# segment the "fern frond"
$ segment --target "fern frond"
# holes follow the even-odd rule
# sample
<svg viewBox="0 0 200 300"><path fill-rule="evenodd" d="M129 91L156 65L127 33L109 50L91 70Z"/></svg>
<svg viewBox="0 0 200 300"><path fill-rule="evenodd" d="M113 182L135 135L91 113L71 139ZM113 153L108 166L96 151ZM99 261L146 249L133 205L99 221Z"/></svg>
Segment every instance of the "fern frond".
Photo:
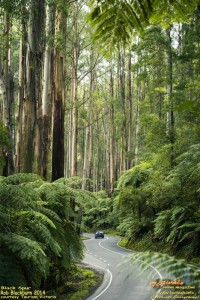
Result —
<svg viewBox="0 0 200 300"><path fill-rule="evenodd" d="M14 233L9 233L11 234L0 234L0 239L2 244L3 243L11 252L16 253L22 258L20 259L32 260L37 261L38 258L38 264L44 257L45 259L46 255L41 244L24 236L19 235Z"/></svg>
<svg viewBox="0 0 200 300"><path fill-rule="evenodd" d="M156 219L154 220L155 226L154 232L156 237L165 238L168 236L171 230L171 222L172 210L170 209L171 210L166 210L159 213Z"/></svg>
<svg viewBox="0 0 200 300"><path fill-rule="evenodd" d="M53 221L61 222L61 219L58 214L54 211L44 206L39 206L37 209L39 212L45 215L50 219Z"/></svg>
<svg viewBox="0 0 200 300"><path fill-rule="evenodd" d="M3 181L4 182L7 184L18 185L24 183L37 182L41 182L42 184L43 180L37 174L29 173L17 173L4 178Z"/></svg>
<svg viewBox="0 0 200 300"><path fill-rule="evenodd" d="M92 180L88 178L84 179L83 178L78 176L73 176L75 177L65 178L60 178L53 182L56 183L61 183L65 185L69 186L73 188L81 188L82 183L86 180L87 183L92 183Z"/></svg>
<svg viewBox="0 0 200 300"><path fill-rule="evenodd" d="M122 188L128 185L136 186L146 181L147 180L149 175L152 170L152 167L150 163L146 162L141 162L140 164L127 171L119 178L117 188Z"/></svg>
<svg viewBox="0 0 200 300"><path fill-rule="evenodd" d="M55 225L50 218L49 218L44 214L38 211L35 211L31 210L33 211L28 212L28 214L30 218L33 217L37 220L38 220L52 228L56 229L56 226Z"/></svg>
<svg viewBox="0 0 200 300"><path fill-rule="evenodd" d="M144 32L144 29L148 26L150 22L154 23L158 23L165 27L169 26L173 21L182 21L188 20L188 16L193 12L198 3L197 0L193 0L190 6L186 0L173 0L169 1L153 0L136 1L110 0L94 1L92 0L88 2L91 4L92 9L88 19L94 27L95 29L94 39L102 42L104 46L110 43L110 47L120 43L124 45L131 40L134 31L136 31L140 34Z"/></svg>
<svg viewBox="0 0 200 300"><path fill-rule="evenodd" d="M25 193L23 187L19 186L15 186L9 185L0 184L0 188L1 202L5 207L10 208L8 207L15 209L22 207L27 207L30 205L31 201L31 200L28 194Z"/></svg>
<svg viewBox="0 0 200 300"><path fill-rule="evenodd" d="M153 252L144 252L140 253L134 253L128 256L125 261L128 263L139 264L143 272L147 269L151 269L151 265L155 268L162 274L162 273L167 274L168 278L175 279L173 278L179 279L186 283L186 284L193 285L196 287L196 291L200 293L200 269L196 268L196 266L193 266L185 262L185 260L181 259L177 259L174 257L164 254ZM157 279L162 280L162 277Z"/></svg>
<svg viewBox="0 0 200 300"><path fill-rule="evenodd" d="M54 238L52 234L49 230L44 224L40 223L39 224L37 220L31 220L29 224L28 223L28 227L30 227L31 231L31 235L38 241L39 241L45 245L45 249L51 249L55 256L61 256L61 248L58 243ZM31 229L32 225L34 229L34 230Z"/></svg>

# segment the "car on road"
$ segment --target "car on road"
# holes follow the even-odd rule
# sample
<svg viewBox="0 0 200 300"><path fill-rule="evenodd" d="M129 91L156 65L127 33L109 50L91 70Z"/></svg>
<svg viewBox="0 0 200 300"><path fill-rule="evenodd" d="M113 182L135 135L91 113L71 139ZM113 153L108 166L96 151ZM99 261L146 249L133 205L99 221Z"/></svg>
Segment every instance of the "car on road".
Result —
<svg viewBox="0 0 200 300"><path fill-rule="evenodd" d="M102 231L96 231L95 235L95 239L98 238L104 238L104 232Z"/></svg>

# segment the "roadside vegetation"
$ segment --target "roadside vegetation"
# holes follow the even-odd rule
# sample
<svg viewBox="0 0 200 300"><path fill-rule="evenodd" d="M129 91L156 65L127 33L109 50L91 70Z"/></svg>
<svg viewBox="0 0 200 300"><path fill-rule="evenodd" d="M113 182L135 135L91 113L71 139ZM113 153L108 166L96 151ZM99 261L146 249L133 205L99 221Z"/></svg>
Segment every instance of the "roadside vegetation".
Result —
<svg viewBox="0 0 200 300"><path fill-rule="evenodd" d="M66 280L64 284L60 287L59 288L57 292L60 296L59 295L58 300L81 300L85 299L91 294L95 291L95 290L101 283L103 279L103 274L100 273L83 265L79 265L71 268L70 272L67 277L66 275Z"/></svg>
<svg viewBox="0 0 200 300"><path fill-rule="evenodd" d="M101 202L93 210L95 213L94 226L102 226L102 215L104 220L109 220L109 225L104 224L104 228L111 226L117 229L118 234L126 238L120 243L137 251L144 251L146 250L159 251L184 258L193 263L199 263L200 251L199 244L200 236L200 232L199 189L199 170L198 166L200 158L200 152L199 143L190 147L188 151L179 156L176 161L176 165L171 169L166 152L156 155L152 161L146 162L142 161L141 163L124 173L119 179L115 195L112 200L113 205L111 210L108 205L106 210L105 205L100 206ZM92 215L90 209L88 214L91 221ZM84 216L87 224L87 209ZM162 161L162 165L157 163Z"/></svg>

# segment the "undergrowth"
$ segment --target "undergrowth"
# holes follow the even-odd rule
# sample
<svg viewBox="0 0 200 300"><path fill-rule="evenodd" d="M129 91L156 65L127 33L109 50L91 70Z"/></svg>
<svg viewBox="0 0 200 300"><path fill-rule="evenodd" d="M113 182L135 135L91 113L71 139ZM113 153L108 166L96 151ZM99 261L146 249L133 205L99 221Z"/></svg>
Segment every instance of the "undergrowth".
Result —
<svg viewBox="0 0 200 300"><path fill-rule="evenodd" d="M95 270L82 266L75 266L71 271L71 272L62 287L59 288L59 292L60 296L59 296L58 300L83 300L87 298L101 283L103 279L103 274L99 273L98 274Z"/></svg>
<svg viewBox="0 0 200 300"><path fill-rule="evenodd" d="M168 243L164 243L160 241L154 240L152 238L151 234L147 233L149 234L144 235L143 237L139 238L132 243L129 242L127 238L123 237L122 237L120 243L119 241L119 246L138 252L146 252L144 251L159 252L165 254L174 255L174 254L171 247ZM190 249L187 248L189 247L184 247L177 251L176 256L178 258L183 258L187 261L194 264L200 265L200 257L193 257L192 258Z"/></svg>

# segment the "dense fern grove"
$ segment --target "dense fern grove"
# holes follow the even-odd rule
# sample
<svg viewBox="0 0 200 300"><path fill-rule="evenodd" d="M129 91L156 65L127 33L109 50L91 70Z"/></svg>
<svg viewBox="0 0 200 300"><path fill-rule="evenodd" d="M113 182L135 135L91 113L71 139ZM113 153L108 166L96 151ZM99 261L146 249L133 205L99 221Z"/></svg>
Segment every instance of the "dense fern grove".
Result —
<svg viewBox="0 0 200 300"><path fill-rule="evenodd" d="M64 282L74 264L80 261L84 251L80 236L83 231L111 230L125 238L126 246L142 253L132 255L131 264L134 260L162 262L166 260L174 271L177 265L182 275L190 267L182 258L199 267L200 259L200 68L200 0L172 0L101 0L76 1L64 0L1 0L0 5L0 202L0 285L18 285L55 290ZM199 287L199 271L190 270L195 286Z"/></svg>
<svg viewBox="0 0 200 300"><path fill-rule="evenodd" d="M54 289L62 280L63 273L66 274L72 263L79 261L82 257L83 249L82 243L76 232L72 223L69 218L71 214L70 209L70 198L73 198L75 192L69 186L62 183L56 183L51 184L43 181L38 175L32 174L18 174L0 178L0 194L1 202L0 207L1 221L0 246L1 250L0 263L1 272L0 279L1 285L10 286L29 286L33 288L52 288L52 281Z"/></svg>

